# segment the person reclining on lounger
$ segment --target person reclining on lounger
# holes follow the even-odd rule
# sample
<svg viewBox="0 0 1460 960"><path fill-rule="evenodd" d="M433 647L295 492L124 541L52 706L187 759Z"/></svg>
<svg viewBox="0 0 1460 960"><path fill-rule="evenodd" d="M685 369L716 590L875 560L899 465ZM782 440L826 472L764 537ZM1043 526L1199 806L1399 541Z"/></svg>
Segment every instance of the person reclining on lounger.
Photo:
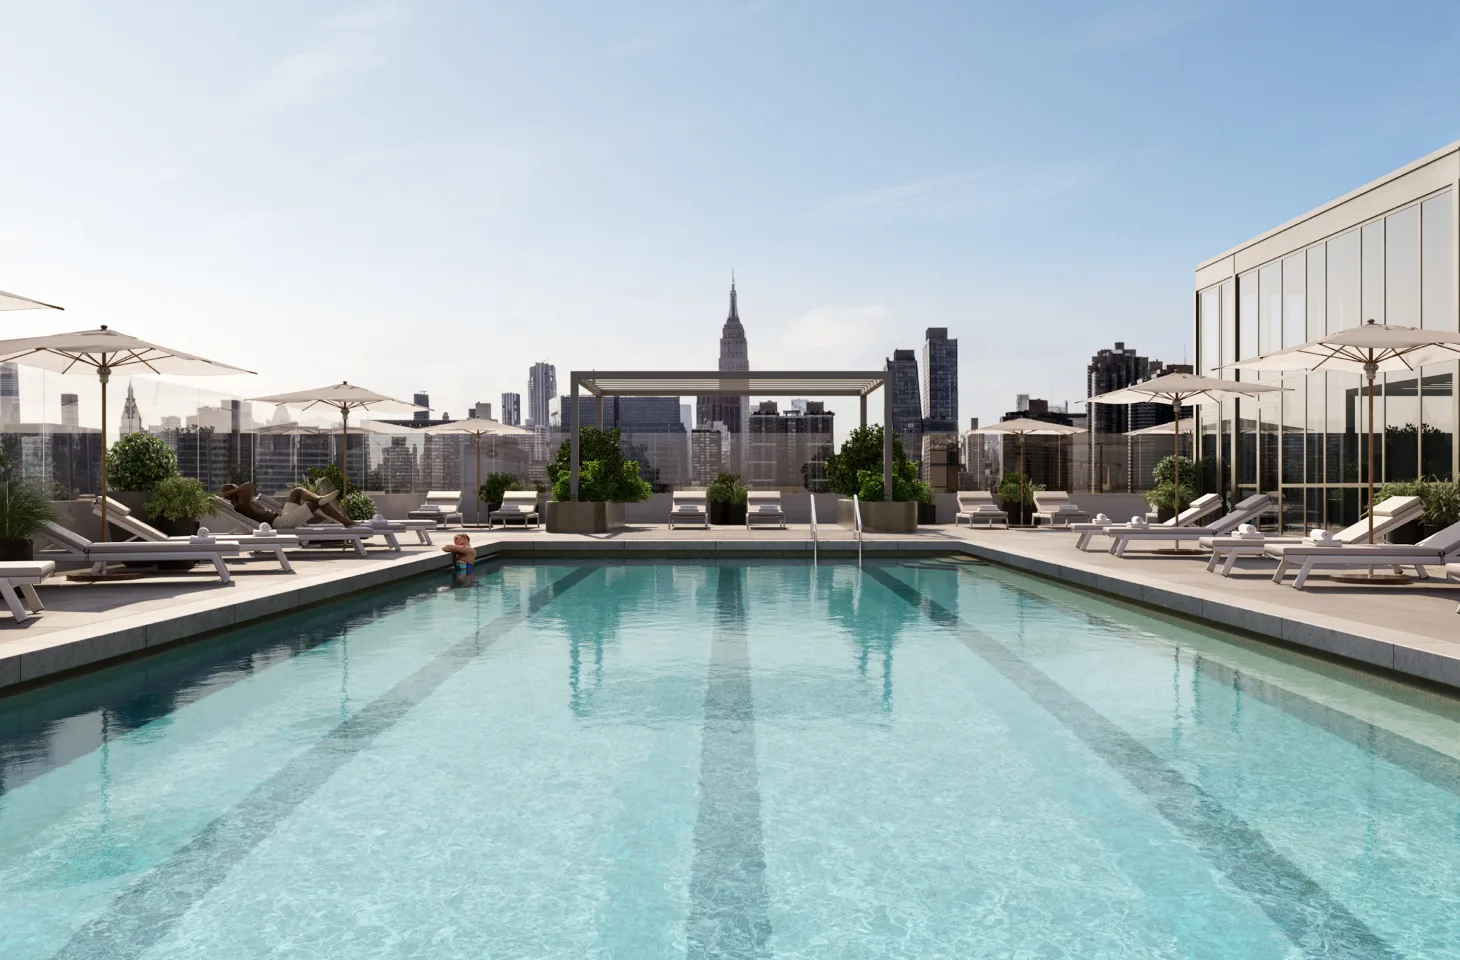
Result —
<svg viewBox="0 0 1460 960"><path fill-rule="evenodd" d="M251 481L239 485L224 484L219 494L231 503L236 512L261 524L267 523L276 530L294 529L308 523L316 511L347 527L356 524L333 503L339 493L332 492L324 496L317 495L303 487L296 486L288 494L282 511L275 511L254 500L255 488Z"/></svg>

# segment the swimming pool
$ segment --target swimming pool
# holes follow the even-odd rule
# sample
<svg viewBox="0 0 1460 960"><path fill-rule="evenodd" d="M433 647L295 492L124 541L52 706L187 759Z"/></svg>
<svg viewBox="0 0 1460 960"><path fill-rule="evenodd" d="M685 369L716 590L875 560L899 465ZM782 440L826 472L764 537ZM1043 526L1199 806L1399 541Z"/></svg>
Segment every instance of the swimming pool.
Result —
<svg viewBox="0 0 1460 960"><path fill-rule="evenodd" d="M417 581L0 699L0 958L392 957L734 958L1029 957L1111 958L1460 957L1460 709L1453 700L971 561L852 566L647 564L490 567L463 585Z"/></svg>

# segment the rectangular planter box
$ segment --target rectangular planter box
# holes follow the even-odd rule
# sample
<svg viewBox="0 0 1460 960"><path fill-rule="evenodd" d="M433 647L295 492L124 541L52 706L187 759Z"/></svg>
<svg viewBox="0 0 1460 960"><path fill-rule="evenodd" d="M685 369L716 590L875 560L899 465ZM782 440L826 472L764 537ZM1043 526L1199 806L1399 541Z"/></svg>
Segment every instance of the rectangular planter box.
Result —
<svg viewBox="0 0 1460 960"><path fill-rule="evenodd" d="M917 527L917 503L912 501L902 502L865 502L860 504L864 533L914 533ZM837 504L837 522L840 527L855 529L853 502L849 499L840 499Z"/></svg>
<svg viewBox="0 0 1460 960"><path fill-rule="evenodd" d="M569 533L584 534L605 533L624 527L624 503L614 503L579 501L549 501L546 505L546 525L549 533Z"/></svg>

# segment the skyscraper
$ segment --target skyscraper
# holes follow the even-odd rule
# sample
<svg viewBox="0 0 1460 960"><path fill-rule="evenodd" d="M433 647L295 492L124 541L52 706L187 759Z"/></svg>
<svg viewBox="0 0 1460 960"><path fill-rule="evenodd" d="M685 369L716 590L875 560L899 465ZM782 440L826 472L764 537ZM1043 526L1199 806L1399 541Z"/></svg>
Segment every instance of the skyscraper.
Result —
<svg viewBox="0 0 1460 960"><path fill-rule="evenodd" d="M696 403L696 425L704 427L719 421L730 431L731 447L724 457L724 469L739 473L744 455L745 433L749 415L749 398L744 396L700 396ZM738 312L737 294L733 278L730 293L729 313L722 329L719 354L718 369L721 373L749 371L748 344Z"/></svg>
<svg viewBox="0 0 1460 960"><path fill-rule="evenodd" d="M413 395L413 403L418 406L428 408L430 407L429 395L425 392L418 392ZM416 421L426 421L430 419L430 414L429 409L413 411L412 419Z"/></svg>
<svg viewBox="0 0 1460 960"><path fill-rule="evenodd" d="M531 446L531 457L534 462L545 461L551 454L549 443L550 408L557 396L556 374L554 365L544 362L539 362L530 367L528 389L528 414L527 427L533 430Z"/></svg>
<svg viewBox="0 0 1460 960"><path fill-rule="evenodd" d="M61 422L63 426L79 426L79 403L77 394L63 393L60 397Z"/></svg>
<svg viewBox="0 0 1460 960"><path fill-rule="evenodd" d="M938 422L937 432L956 432L958 415L958 341L947 337L947 328L927 328L923 347L922 412L924 419Z"/></svg>
<svg viewBox="0 0 1460 960"><path fill-rule="evenodd" d="M492 406L490 402L477 401L468 411L468 419L492 419Z"/></svg>
<svg viewBox="0 0 1460 960"><path fill-rule="evenodd" d="M132 385L129 383L119 425L119 436L125 436L143 429L142 420Z"/></svg>
<svg viewBox="0 0 1460 960"><path fill-rule="evenodd" d="M915 460L921 456L922 442L922 409L917 358L914 350L894 350L892 358L886 362L892 395L892 427L902 441L906 456Z"/></svg>
<svg viewBox="0 0 1460 960"><path fill-rule="evenodd" d="M19 395L19 383L18 366L13 363L0 363L0 424L12 424L20 422Z"/></svg>
<svg viewBox="0 0 1460 960"><path fill-rule="evenodd" d="M526 426L544 431L549 424L549 408L552 401L557 395L557 385L554 365L544 362L537 362L530 368L528 390L528 417Z"/></svg>
<svg viewBox="0 0 1460 960"><path fill-rule="evenodd" d="M501 417L500 422L506 425L519 426L521 422L521 396L517 393L503 392L501 396Z"/></svg>

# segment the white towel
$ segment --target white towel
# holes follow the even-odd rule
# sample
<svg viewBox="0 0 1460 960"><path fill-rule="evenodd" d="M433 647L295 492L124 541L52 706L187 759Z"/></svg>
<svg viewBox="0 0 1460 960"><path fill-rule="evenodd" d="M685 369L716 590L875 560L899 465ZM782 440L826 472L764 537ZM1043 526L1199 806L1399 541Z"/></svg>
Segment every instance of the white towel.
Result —
<svg viewBox="0 0 1460 960"><path fill-rule="evenodd" d="M208 534L206 528L200 528L199 533L189 538L188 542L191 544L210 545L216 542L214 538Z"/></svg>
<svg viewBox="0 0 1460 960"><path fill-rule="evenodd" d="M387 526L390 522L381 514L377 513L367 522L374 527L380 527Z"/></svg>
<svg viewBox="0 0 1460 960"><path fill-rule="evenodd" d="M1247 523L1239 525L1234 535L1238 538L1264 540L1264 534L1257 530L1254 525Z"/></svg>
<svg viewBox="0 0 1460 960"><path fill-rule="evenodd" d="M1334 537L1330 531L1323 529L1314 528L1309 532L1308 539L1316 542L1333 541Z"/></svg>
<svg viewBox="0 0 1460 960"><path fill-rule="evenodd" d="M1148 526L1147 521L1144 516L1137 515L1130 518L1129 525L1130 527L1144 528Z"/></svg>
<svg viewBox="0 0 1460 960"><path fill-rule="evenodd" d="M1111 522L1107 515L1103 513L1098 513L1094 519L1094 522L1098 524L1110 524Z"/></svg>
<svg viewBox="0 0 1460 960"><path fill-rule="evenodd" d="M255 535L260 536L272 536L275 531L266 521L265 523L261 523L255 531ZM203 528L199 530L200 535L206 532Z"/></svg>

